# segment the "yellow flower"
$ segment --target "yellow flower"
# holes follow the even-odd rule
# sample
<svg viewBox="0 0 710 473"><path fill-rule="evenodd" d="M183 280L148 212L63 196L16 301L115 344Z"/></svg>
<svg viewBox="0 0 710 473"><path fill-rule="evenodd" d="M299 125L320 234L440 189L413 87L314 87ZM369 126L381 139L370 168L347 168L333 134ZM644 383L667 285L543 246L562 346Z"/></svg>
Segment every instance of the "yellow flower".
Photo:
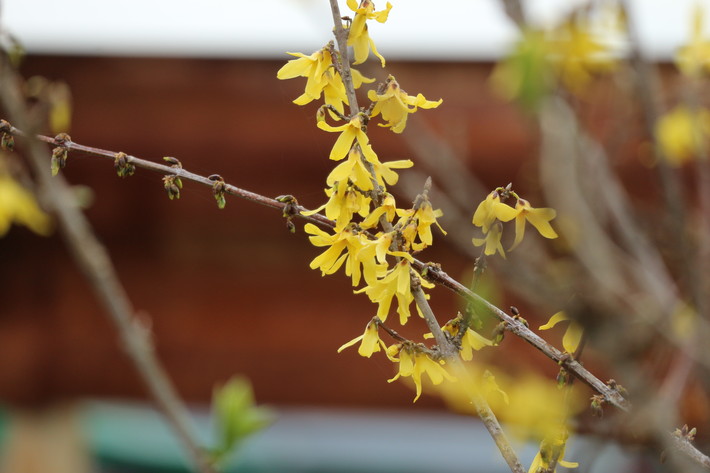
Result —
<svg viewBox="0 0 710 473"><path fill-rule="evenodd" d="M553 239L558 237L549 222L556 217L556 210L549 208L534 208L530 206L529 202L523 199L518 199L515 209L517 213L515 217L516 235L511 250L517 246L522 240L524 235L526 219L538 230L538 231L544 238Z"/></svg>
<svg viewBox="0 0 710 473"><path fill-rule="evenodd" d="M656 127L656 135L664 158L673 166L680 166L695 156L705 147L710 136L710 113L705 108L697 111L692 111L683 106L678 106L658 120Z"/></svg>
<svg viewBox="0 0 710 473"><path fill-rule="evenodd" d="M461 348L460 353L462 360L469 361L473 359L473 350L479 351L486 346L492 346L493 342L479 334L469 327L468 327L465 334L461 339ZM449 321L442 327L442 331L447 332L452 338L457 336L459 332L462 319L460 313L457 317ZM433 338L431 332L423 335L425 339Z"/></svg>
<svg viewBox="0 0 710 473"><path fill-rule="evenodd" d="M611 53L610 48L601 41L601 36L593 31L593 26L588 19L581 17L565 23L548 34L547 41L548 56L562 83L571 91L577 93L583 91L591 79L593 73L612 69L616 62Z"/></svg>
<svg viewBox="0 0 710 473"><path fill-rule="evenodd" d="M443 366L445 362L441 361L437 362L433 360L426 354L417 350L412 344L407 343L399 346L399 369L397 374L387 382L393 382L402 377L406 377L411 376L416 388L416 395L413 401L414 403L419 398L422 392L422 374L426 372L433 385L439 385L446 379L450 381L457 380L449 374Z"/></svg>
<svg viewBox="0 0 710 473"><path fill-rule="evenodd" d="M568 436L566 429L552 435L544 438L540 445L540 450L536 455L527 473L548 472L553 461L557 465L567 468L575 468L579 466L577 462L570 462L563 460Z"/></svg>
<svg viewBox="0 0 710 473"><path fill-rule="evenodd" d="M310 262L311 269L320 269L323 275L335 273L345 263L345 275L351 276L353 286L357 286L362 275L368 284L376 282L378 276L383 274L386 266L377 264L375 256L375 245L362 234L355 234L350 226L333 235L328 234L309 222L304 226L304 230L311 235L309 239L314 246L323 247L328 246L329 248Z"/></svg>
<svg viewBox="0 0 710 473"><path fill-rule="evenodd" d="M311 99L304 102L303 95L297 99L301 101L300 105L307 103L320 97L322 91L326 84L327 80L324 76L327 71L332 67L332 58L330 52L326 47L308 56L302 53L294 53L288 52L287 54L297 57L297 59L289 60L277 73L277 78L283 80L298 77L307 77L307 82L304 95Z"/></svg>
<svg viewBox="0 0 710 473"><path fill-rule="evenodd" d="M430 109L438 107L442 103L442 99L435 101L429 101L420 93L415 97L409 95L401 89L394 77L390 75L387 80L384 93L380 94L373 90L368 91L368 98L375 103L371 116L374 117L380 114L387 123L380 126L391 127L392 131L396 133L401 133L405 128L408 115L417 111L418 108Z"/></svg>
<svg viewBox="0 0 710 473"><path fill-rule="evenodd" d="M484 254L489 256L494 255L497 251L504 259L506 256L501 242L502 234L502 224L499 222L495 222L489 229L489 231L485 234L485 238L473 238L472 241L475 246L481 246L485 244Z"/></svg>
<svg viewBox="0 0 710 473"><path fill-rule="evenodd" d="M302 214L308 216L312 215L324 209L327 217L336 222L335 229L336 232L340 231L353 220L351 219L356 212L364 218L368 215L370 208L369 204L371 199L350 185L347 180L343 180L336 183L332 188L324 190L329 197L328 202L320 207L309 211L303 211Z"/></svg>
<svg viewBox="0 0 710 473"><path fill-rule="evenodd" d="M382 163L377 160L372 163L377 181L380 186L389 185L395 185L398 181L399 175L392 169L405 169L413 166L413 162L410 160L398 160Z"/></svg>
<svg viewBox="0 0 710 473"><path fill-rule="evenodd" d="M324 131L333 132L341 132L333 147L329 156L331 160L339 161L348 155L354 141L357 141L365 158L370 161L376 160L377 156L369 145L369 139L363 128L362 121L360 115L355 115L348 124L334 127L328 124L323 120L317 121L317 126Z"/></svg>
<svg viewBox="0 0 710 473"><path fill-rule="evenodd" d="M0 236L5 235L13 223L24 225L36 233L45 236L49 234L51 230L51 221L48 215L41 210L36 201L33 195L8 175L0 175Z"/></svg>
<svg viewBox="0 0 710 473"><path fill-rule="evenodd" d="M704 12L700 5L696 5L693 15L693 21L690 42L679 49L675 59L676 65L682 73L691 77L698 77L702 75L703 71L707 72L710 68L710 41L703 38L703 28Z"/></svg>
<svg viewBox="0 0 710 473"><path fill-rule="evenodd" d="M347 42L348 46L352 46L355 59L354 64L358 64L362 63L368 58L370 48L380 60L383 68L385 65L385 60L378 52L373 41L369 36L368 29L366 22L367 19L374 19L383 24L387 19L392 6L388 1L386 5L386 9L378 12L374 11L375 6L373 2L369 0L363 0L358 7L357 0L347 0L348 7L356 13L351 25Z"/></svg>
<svg viewBox="0 0 710 473"><path fill-rule="evenodd" d="M562 344L566 352L570 354L574 354L579 346L583 333L583 327L577 322L569 319L569 318L563 310L553 315L546 324L540 326L538 330L547 330L552 328L559 323L565 321L571 321L563 337Z"/></svg>
<svg viewBox="0 0 710 473"><path fill-rule="evenodd" d="M298 77L306 77L307 81L304 93L293 101L296 105L305 105L324 96L325 103L331 105L342 114L345 110L343 105L348 103L344 85L340 75L333 69L332 57L328 48L324 48L308 56L301 53L287 53L298 58L287 62L277 73L277 78L283 80ZM363 82L368 83L374 82L374 78L366 78L357 70L351 69L354 88L359 88Z"/></svg>
<svg viewBox="0 0 710 473"><path fill-rule="evenodd" d="M431 230L431 226L435 224L445 236L447 234L438 223L437 218L442 216L443 212L439 209L434 210L428 200L424 200L416 210L412 209L397 209L397 213L400 217L401 222L409 222L405 224L402 233L406 243L416 250L421 250L433 243L433 239ZM416 243L414 238L419 237L421 243Z"/></svg>
<svg viewBox="0 0 710 473"><path fill-rule="evenodd" d="M387 350L387 348L383 341L379 337L378 324L373 318L367 325L364 334L359 336L343 345L338 349L338 353L360 341L358 352L361 356L369 358L375 352L379 352L381 348Z"/></svg>
<svg viewBox="0 0 710 473"><path fill-rule="evenodd" d="M496 190L487 195L485 200L480 203L474 213L472 223L477 226L481 227L484 233L488 233L489 229L493 223L497 220L505 222L511 220L517 216L517 212L511 207L500 202L500 195Z"/></svg>
<svg viewBox="0 0 710 473"><path fill-rule="evenodd" d="M390 193L385 193L382 204L371 212L360 225L363 228L371 228L378 225L380 217L384 215L386 220L391 223L396 214L396 203L394 198Z"/></svg>
<svg viewBox="0 0 710 473"><path fill-rule="evenodd" d="M360 189L364 191L368 191L373 189L372 177L365 165L362 159L362 153L359 146L351 148L348 154L348 159L342 162L335 167L327 177L326 182L328 186L333 186L336 182L349 180Z"/></svg>
<svg viewBox="0 0 710 473"><path fill-rule="evenodd" d="M397 311L400 317L400 324L405 325L411 314L409 308L414 299L411 290L411 278L410 273L411 267L408 259L403 259L395 265L395 267L388 272L381 278L359 290L355 293L360 293L365 292L373 303L378 303L378 310L376 315L384 322L388 316L392 301L392 299L396 297L398 305ZM430 288L434 285L424 280L415 272L414 272L424 287Z"/></svg>

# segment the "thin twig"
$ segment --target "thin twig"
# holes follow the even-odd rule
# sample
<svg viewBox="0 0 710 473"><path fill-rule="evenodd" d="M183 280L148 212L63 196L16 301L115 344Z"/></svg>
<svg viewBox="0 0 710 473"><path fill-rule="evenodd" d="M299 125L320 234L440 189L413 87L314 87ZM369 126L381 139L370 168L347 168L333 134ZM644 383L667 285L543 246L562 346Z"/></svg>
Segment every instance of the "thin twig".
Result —
<svg viewBox="0 0 710 473"><path fill-rule="evenodd" d="M334 23L335 35L340 55L341 76L344 83L349 106L351 118L355 116L360 110L358 105L357 98L353 84L348 51L347 46L348 32L343 27L343 21L340 12L337 0L330 0L330 5Z"/></svg>
<svg viewBox="0 0 710 473"><path fill-rule="evenodd" d="M133 363L139 375L182 443L196 469L203 473L214 473L213 469L192 432L187 409L179 397L170 379L156 357L150 331L141 317L137 316L116 274L107 252L95 236L87 220L78 206L69 186L61 175L54 178L50 175L48 153L33 136L26 141L30 161L38 180L47 205L56 216L67 245L97 296L109 315L119 334L125 351ZM0 65L3 85L0 89L0 98L3 106L17 122L26 127L30 125L19 89L19 79L3 57Z"/></svg>

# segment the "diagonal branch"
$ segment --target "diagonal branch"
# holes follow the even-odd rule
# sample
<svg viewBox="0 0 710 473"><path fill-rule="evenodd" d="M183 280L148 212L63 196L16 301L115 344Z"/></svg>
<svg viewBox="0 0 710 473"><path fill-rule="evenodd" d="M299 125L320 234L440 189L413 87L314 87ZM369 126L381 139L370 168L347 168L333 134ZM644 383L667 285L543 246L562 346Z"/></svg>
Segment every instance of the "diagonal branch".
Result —
<svg viewBox="0 0 710 473"><path fill-rule="evenodd" d="M624 411L630 409L630 403L616 390L611 388L578 363L551 345L518 320L513 318L501 309L471 291L464 285L452 278L437 266L415 259L412 266L429 280L450 290L460 296L484 307L501 321L506 323L506 330L528 342L556 363L561 364L582 381L604 397L607 402ZM225 192L252 202L285 212L325 228L332 229L336 224L322 215L303 216L301 212L307 209L301 206L279 201L241 188L230 184L225 184ZM136 166L166 175L176 175L183 179L212 187L214 182L206 177L183 169L179 169L128 155L126 161ZM91 155L112 159L116 158L117 152L94 148L69 141L64 143L68 150L81 151ZM54 138L36 134L36 139L57 146L61 144ZM10 127L11 132L19 136L27 136L24 132L14 127Z"/></svg>

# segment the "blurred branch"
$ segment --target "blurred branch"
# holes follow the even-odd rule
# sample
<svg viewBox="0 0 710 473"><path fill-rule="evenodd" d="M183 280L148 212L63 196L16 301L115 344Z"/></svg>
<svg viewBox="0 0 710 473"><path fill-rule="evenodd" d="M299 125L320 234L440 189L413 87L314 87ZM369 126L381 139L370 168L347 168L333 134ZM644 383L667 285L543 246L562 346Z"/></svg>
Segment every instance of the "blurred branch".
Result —
<svg viewBox="0 0 710 473"><path fill-rule="evenodd" d="M709 457L700 451L693 445L688 437L680 434L680 432L675 432L670 434L672 439L672 443L675 448L706 470L710 470L710 457Z"/></svg>
<svg viewBox="0 0 710 473"><path fill-rule="evenodd" d="M210 473L214 471L191 431L188 412L163 368L156 357L150 331L144 319L136 314L116 274L107 252L96 237L78 205L70 188L62 176L51 177L48 155L34 136L29 136L26 141L30 163L37 177L46 206L56 215L66 242L77 263L84 273L93 290L108 313L120 336L125 351L130 358L149 391L161 409L188 453L194 466L202 473ZM0 89L0 100L5 110L23 127L30 126L20 89L19 79L4 56L0 59L0 78L3 85Z"/></svg>

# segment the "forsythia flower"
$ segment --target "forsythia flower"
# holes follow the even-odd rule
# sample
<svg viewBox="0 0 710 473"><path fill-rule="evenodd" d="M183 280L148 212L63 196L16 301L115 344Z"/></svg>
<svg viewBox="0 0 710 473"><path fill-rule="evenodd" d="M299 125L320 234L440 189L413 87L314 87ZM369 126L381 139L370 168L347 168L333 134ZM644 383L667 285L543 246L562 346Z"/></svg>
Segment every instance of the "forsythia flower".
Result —
<svg viewBox="0 0 710 473"><path fill-rule="evenodd" d="M418 351L410 344L403 344L401 345L395 345L396 348L387 351L399 352L399 368L398 372L393 378L388 380L388 382L393 382L401 377L406 377L411 376L416 388L416 395L413 401L414 403L420 397L422 390L421 378L423 373L427 374L434 385L438 385L442 383L444 379L451 381L457 380L450 375L443 366L443 362L437 362L431 359L427 354Z"/></svg>
<svg viewBox="0 0 710 473"><path fill-rule="evenodd" d="M369 214L369 204L371 199L352 187L346 180L338 182L331 188L325 191L329 198L328 202L322 206L313 210L301 212L307 216L312 215L324 209L327 217L332 220L336 220L335 231L338 232L345 228L346 225L351 222L353 216L356 212L364 218Z"/></svg>
<svg viewBox="0 0 710 473"><path fill-rule="evenodd" d="M540 326L538 330L547 330L552 328L559 323L565 321L570 321L569 327L566 330L562 341L563 347L567 353L574 354L579 346L583 333L583 327L578 322L569 319L563 310L553 315L546 324Z"/></svg>
<svg viewBox="0 0 710 473"><path fill-rule="evenodd" d="M558 238L558 236L549 223L556 215L556 210L549 208L534 208L530 206L529 202L523 199L518 199L514 210L517 214L515 218L516 236L511 249L515 248L522 240L524 235L526 219L538 230L543 237L550 239Z"/></svg>
<svg viewBox="0 0 710 473"><path fill-rule="evenodd" d="M344 85L340 75L333 69L332 57L328 48L324 48L308 56L301 53L286 53L298 58L288 61L277 73L277 78L283 80L298 77L306 77L307 81L304 93L293 101L296 105L305 105L324 96L325 103L331 105L342 114L344 110L343 103L348 103ZM375 79L366 78L357 70L351 69L354 87L359 88L363 82L368 83L374 82Z"/></svg>
<svg viewBox="0 0 710 473"><path fill-rule="evenodd" d="M548 472L552 463L559 465L566 468L575 468L579 466L577 462L570 462L563 460L568 434L565 430L544 438L540 445L540 450L536 455L527 473Z"/></svg>
<svg viewBox="0 0 710 473"><path fill-rule="evenodd" d="M379 352L381 348L386 350L387 348L383 341L379 338L378 325L375 318L368 323L364 334L359 336L343 345L338 349L338 353L351 346L361 341L358 352L361 356L369 358L375 352Z"/></svg>
<svg viewBox="0 0 710 473"><path fill-rule="evenodd" d="M380 217L384 215L386 220L391 223L396 214L396 203L394 198L390 193L385 193L382 204L371 212L360 225L363 228L370 228L378 225Z"/></svg>
<svg viewBox="0 0 710 473"><path fill-rule="evenodd" d="M347 0L348 7L355 12L355 16L350 27L347 43L347 45L353 47L354 57L354 64L358 64L362 63L367 59L370 49L380 60L383 68L385 65L385 60L378 52L373 41L369 36L366 19L374 19L381 23L385 23L392 6L388 1L386 5L386 9L378 12L374 11L375 6L373 2L369 0L363 0L358 7L357 0Z"/></svg>
<svg viewBox="0 0 710 473"><path fill-rule="evenodd" d="M485 244L484 254L489 256L494 255L497 251L504 259L506 256L501 242L502 234L502 224L499 222L493 222L495 223L491 226L483 239L477 238L473 238L472 241L475 246L481 246Z"/></svg>
<svg viewBox="0 0 710 473"><path fill-rule="evenodd" d="M327 177L326 182L328 186L333 186L336 182L340 182L349 180L360 189L364 191L368 191L373 189L373 185L371 176L362 159L362 153L359 147L352 147L349 152L347 159L336 166Z"/></svg>
<svg viewBox="0 0 710 473"><path fill-rule="evenodd" d="M693 20L691 38L688 44L679 49L675 59L676 64L679 70L684 74L693 77L699 77L704 72L710 71L710 41L703 39L703 27L704 13L702 8L697 4L693 16Z"/></svg>
<svg viewBox="0 0 710 473"><path fill-rule="evenodd" d="M368 284L376 282L378 276L382 274L386 266L376 264L375 256L375 247L374 242L370 242L364 235L354 233L351 227L347 227L341 231L332 235L328 234L309 222L304 226L304 230L311 235L308 240L315 246L321 247L328 246L327 250L312 260L310 264L311 269L319 268L323 275L335 273L345 262L345 272L347 276L351 276L353 286L357 286L362 275Z"/></svg>
<svg viewBox="0 0 710 473"><path fill-rule="evenodd" d="M446 233L436 219L444 214L440 209L434 210L428 200L424 200L416 210L412 209L402 210L404 209L397 209L397 214L402 222L407 222L404 226L402 233L406 243L416 250L421 250L428 246L432 246L433 240L431 226L435 223L445 236ZM415 239L418 236L421 242L416 244Z"/></svg>
<svg viewBox="0 0 710 473"><path fill-rule="evenodd" d="M548 38L548 45L549 57L561 80L572 92L581 92L590 81L592 72L609 70L615 65L615 61L609 53L609 48L600 41L598 36L591 31L591 23L582 19L575 21L569 21L552 31Z"/></svg>
<svg viewBox="0 0 710 473"><path fill-rule="evenodd" d="M678 106L658 120L656 127L656 133L663 155L672 166L679 166L698 154L710 136L710 112L704 109L693 111L683 106Z"/></svg>
<svg viewBox="0 0 710 473"><path fill-rule="evenodd" d="M360 147L352 147L348 155L348 159L337 166L330 173L326 181L329 186L332 186L335 182L349 178L357 187L364 191L373 190L373 186L372 177L362 161L362 152ZM403 169L411 167L414 163L410 160L399 160L382 163L378 160L376 154L372 152L369 144L368 147L369 162L373 165L376 179L379 185L384 186L384 184L393 185L398 181L398 174L392 169Z"/></svg>
<svg viewBox="0 0 710 473"><path fill-rule="evenodd" d="M405 128L407 119L409 114L416 112L418 108L430 109L438 107L442 103L442 99L435 101L429 101L420 93L416 97L410 96L404 91L400 87L394 77L390 75L387 80L384 93L380 94L373 90L368 91L368 98L375 103L371 116L374 117L380 114L387 123L379 126L391 127L392 131L396 133L401 133Z"/></svg>
<svg viewBox="0 0 710 473"><path fill-rule="evenodd" d="M318 128L330 132L341 132L333 147L329 156L331 160L339 161L348 155L354 141L357 141L365 158L369 161L377 160L377 156L369 145L369 139L366 133L362 129L363 125L360 115L355 115L348 124L334 127L328 124L323 120L319 120L317 123Z"/></svg>
<svg viewBox="0 0 710 473"><path fill-rule="evenodd" d="M484 233L488 232L492 224L497 220L506 222L516 217L517 213L512 207L500 202L500 194L495 190L488 194L485 200L480 203L474 213L472 223L477 226L481 227Z"/></svg>
<svg viewBox="0 0 710 473"><path fill-rule="evenodd" d="M12 223L23 224L33 231L41 235L49 235L51 228L51 224L49 216L40 209L33 195L14 180L7 175L0 175L0 236L6 235Z"/></svg>
<svg viewBox="0 0 710 473"><path fill-rule="evenodd" d="M400 317L400 322L403 326L411 315L409 307L414 299L411 289L411 278L410 273L411 267L408 259L403 259L383 277L372 283L368 282L369 285L355 292L360 293L365 292L373 303L379 303L377 316L384 322L388 316L393 297L397 297L398 307L397 311ZM415 272L423 287L432 288L434 285L424 280Z"/></svg>
<svg viewBox="0 0 710 473"><path fill-rule="evenodd" d="M461 339L461 348L460 352L462 360L469 361L473 359L473 350L479 351L486 346L492 346L493 342L479 334L469 327ZM456 318L449 321L442 327L442 331L448 333L452 338L457 336L459 332L462 319L460 313ZM423 335L425 339L433 338L431 332Z"/></svg>

